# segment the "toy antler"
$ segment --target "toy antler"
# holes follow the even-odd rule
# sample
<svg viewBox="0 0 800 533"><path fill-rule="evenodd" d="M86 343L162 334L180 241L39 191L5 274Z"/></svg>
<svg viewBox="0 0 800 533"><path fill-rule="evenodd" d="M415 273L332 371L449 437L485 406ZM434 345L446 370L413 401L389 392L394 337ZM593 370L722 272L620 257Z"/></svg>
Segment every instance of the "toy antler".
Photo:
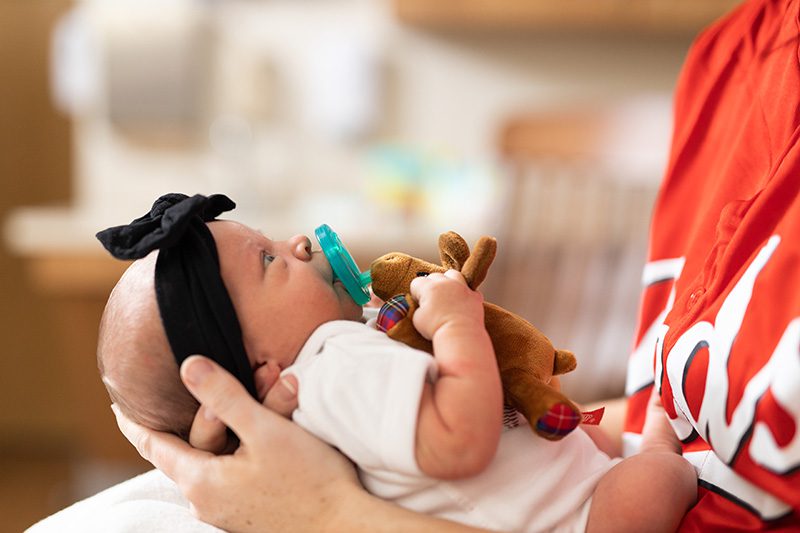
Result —
<svg viewBox="0 0 800 533"><path fill-rule="evenodd" d="M464 239L458 234L452 231L449 231L440 235L438 243L441 262L446 269L453 269L461 271L464 264L471 254L468 246Z"/></svg>
<svg viewBox="0 0 800 533"><path fill-rule="evenodd" d="M496 253L496 240L491 237L481 237L475 247L474 251L470 253L467 243L459 234L451 231L439 235L439 246L441 262L445 268L459 270L464 276L469 287L475 290L485 278Z"/></svg>
<svg viewBox="0 0 800 533"><path fill-rule="evenodd" d="M465 278L469 287L476 291L485 278L496 254L497 244L496 239L484 236L479 239L475 246L473 252L463 265L461 271Z"/></svg>

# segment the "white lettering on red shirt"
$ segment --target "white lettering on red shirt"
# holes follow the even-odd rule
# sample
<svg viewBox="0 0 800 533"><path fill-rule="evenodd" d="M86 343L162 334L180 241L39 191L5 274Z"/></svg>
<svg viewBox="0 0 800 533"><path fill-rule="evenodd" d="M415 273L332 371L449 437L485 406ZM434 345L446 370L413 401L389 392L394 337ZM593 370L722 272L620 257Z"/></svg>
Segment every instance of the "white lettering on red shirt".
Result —
<svg viewBox="0 0 800 533"><path fill-rule="evenodd" d="M686 453L687 457L697 468L701 483L758 513L765 520L778 518L791 512L791 507L737 474L730 466L752 433L747 452L755 462L776 473L785 473L800 467L800 430L796 430L790 442L779 445L767 424L755 421L757 404L767 389L800 429L800 392L796 386L796 376L800 374L800 318L791 319L767 363L748 381L741 398L728 418L727 411L729 396L728 359L745 316L757 277L780 244L780 236L773 236L768 240L723 302L713 322L699 321L680 334L667 355L666 368L662 368L664 340L670 328L663 323L674 302L674 285L664 310L647 329L632 357L628 386L629 393L653 382L653 356L655 356L655 383L661 383L663 371L670 383L677 419L670 420L679 438L686 441L696 432L713 450ZM693 417L684 393L685 378L694 356L701 349L708 349L708 367L705 378L705 391L697 418ZM644 283L648 285L666 278L655 275L670 273L675 281L681 274L682 258L650 263L645 270ZM626 434L627 450L637 445L640 437L634 434Z"/></svg>

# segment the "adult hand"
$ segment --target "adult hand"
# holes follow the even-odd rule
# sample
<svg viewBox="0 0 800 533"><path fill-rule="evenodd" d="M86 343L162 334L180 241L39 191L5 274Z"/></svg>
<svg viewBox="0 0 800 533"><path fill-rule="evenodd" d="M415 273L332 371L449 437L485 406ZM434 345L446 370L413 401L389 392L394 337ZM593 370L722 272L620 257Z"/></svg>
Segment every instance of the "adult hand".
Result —
<svg viewBox="0 0 800 533"><path fill-rule="evenodd" d="M188 389L220 422L233 430L240 440L240 447L231 455L218 455L194 448L176 436L146 429L130 421L114 409L120 429L141 455L174 481L193 506L195 514L201 519L226 530L253 531L333 530L364 492L358 483L352 465L340 454L299 427L256 402L232 376L209 359L195 356L186 359L181 368L181 376Z"/></svg>
<svg viewBox="0 0 800 533"><path fill-rule="evenodd" d="M227 427L213 412L207 405L201 405L196 414L190 431L189 442L195 448L211 452L216 454L231 453L238 447L239 441L229 432ZM293 375L288 375L279 379L275 385L268 391L263 403L268 408L288 419L297 406L297 378Z"/></svg>

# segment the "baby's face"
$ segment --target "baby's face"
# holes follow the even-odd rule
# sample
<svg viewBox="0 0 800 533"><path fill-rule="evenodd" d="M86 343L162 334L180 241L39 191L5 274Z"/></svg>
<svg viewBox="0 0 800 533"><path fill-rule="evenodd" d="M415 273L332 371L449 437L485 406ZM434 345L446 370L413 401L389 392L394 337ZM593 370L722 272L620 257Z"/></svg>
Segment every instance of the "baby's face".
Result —
<svg viewBox="0 0 800 533"><path fill-rule="evenodd" d="M337 319L358 320L362 314L362 308L354 302L340 282L334 282L331 267L321 251L312 252L310 240L306 236L297 235L285 241L273 241L254 229L232 221L216 221L209 224L219 254L221 274L234 306L241 326L245 349L255 374L260 399L277 378L280 371L293 363L300 349L313 331L323 323Z"/></svg>

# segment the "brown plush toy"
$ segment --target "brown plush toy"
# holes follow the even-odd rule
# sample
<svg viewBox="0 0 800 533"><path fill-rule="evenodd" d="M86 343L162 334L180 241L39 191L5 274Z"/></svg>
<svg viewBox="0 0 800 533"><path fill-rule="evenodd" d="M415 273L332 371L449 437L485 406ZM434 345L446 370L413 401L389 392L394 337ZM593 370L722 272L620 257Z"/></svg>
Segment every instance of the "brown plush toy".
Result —
<svg viewBox="0 0 800 533"><path fill-rule="evenodd" d="M484 303L485 325L493 344L501 377L505 402L523 415L537 434L549 440L559 440L573 430L580 421L580 411L569 399L549 385L551 377L571 371L576 367L576 360L572 352L555 349L549 339L523 318L491 303ZM418 333L411 322L416 305L409 293L411 281L416 277L454 269L461 272L470 288L475 290L485 278L496 252L496 239L482 236L471 255L468 245L462 237L452 231L440 235L439 248L442 267L401 253L389 253L375 260L371 266L372 289L377 296L386 301L398 295L404 295L409 306L408 314L387 331L389 336L412 347L432 353L432 344Z"/></svg>

